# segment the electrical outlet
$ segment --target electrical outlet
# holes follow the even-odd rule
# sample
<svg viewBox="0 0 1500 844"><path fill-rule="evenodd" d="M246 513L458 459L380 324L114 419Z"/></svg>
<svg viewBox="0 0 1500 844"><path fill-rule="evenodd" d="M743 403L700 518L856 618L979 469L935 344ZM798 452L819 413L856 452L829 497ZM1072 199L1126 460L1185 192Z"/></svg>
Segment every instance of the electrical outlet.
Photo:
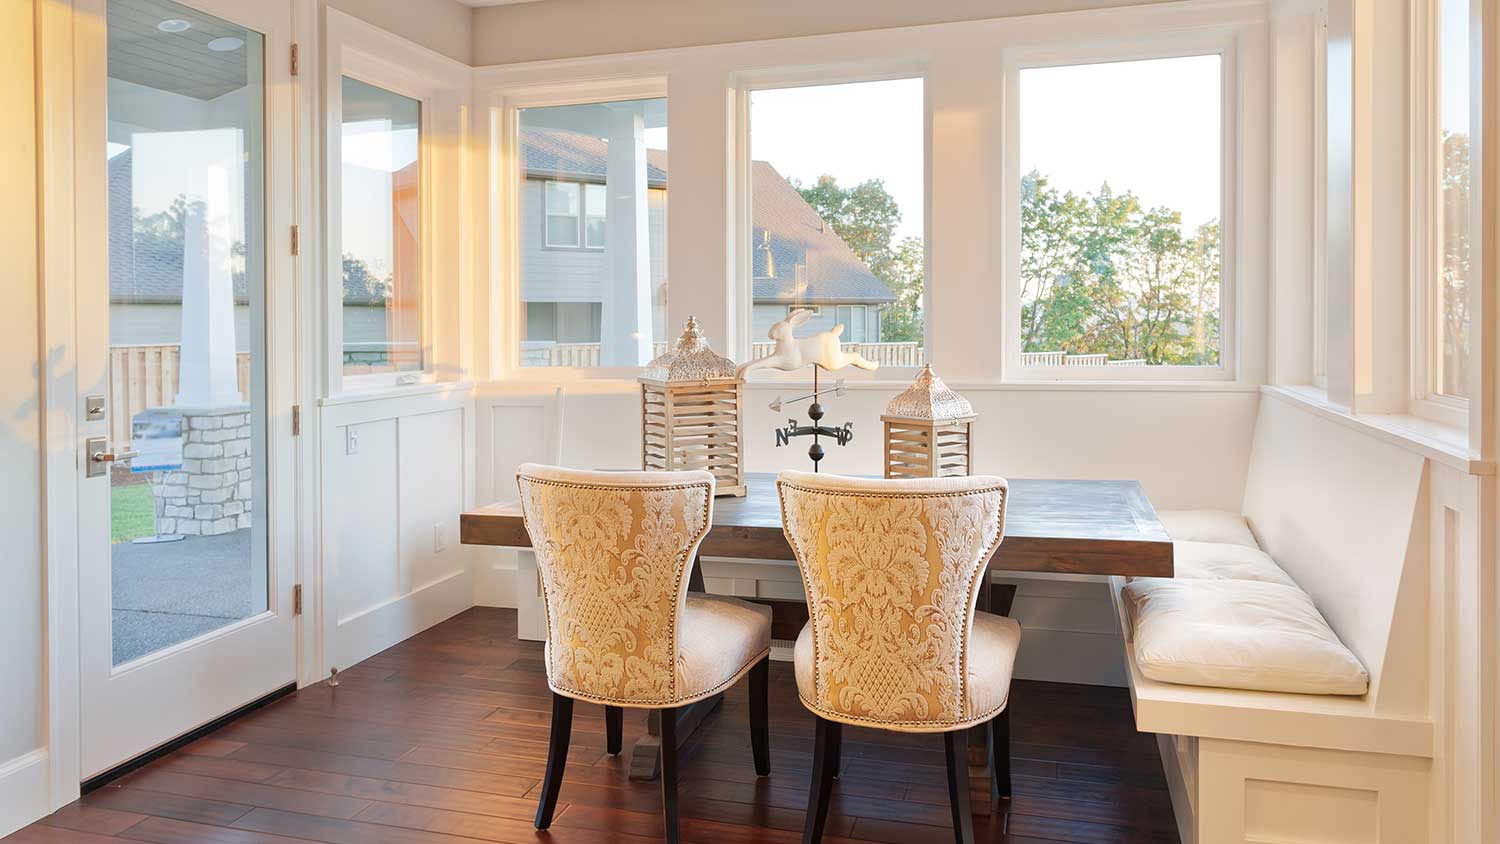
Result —
<svg viewBox="0 0 1500 844"><path fill-rule="evenodd" d="M434 553L443 553L447 548L447 536L446 523L441 522L434 524Z"/></svg>
<svg viewBox="0 0 1500 844"><path fill-rule="evenodd" d="M358 453L359 447L359 438L358 427L351 425L346 427L346 455L354 455Z"/></svg>

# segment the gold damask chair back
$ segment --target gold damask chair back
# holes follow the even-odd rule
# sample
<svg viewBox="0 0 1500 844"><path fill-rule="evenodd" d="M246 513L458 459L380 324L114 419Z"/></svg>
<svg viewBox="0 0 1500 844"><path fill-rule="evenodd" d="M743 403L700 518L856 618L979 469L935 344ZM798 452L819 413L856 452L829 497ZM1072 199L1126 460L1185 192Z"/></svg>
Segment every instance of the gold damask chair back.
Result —
<svg viewBox="0 0 1500 844"><path fill-rule="evenodd" d="M1008 743L1007 701L1020 630L1012 619L974 611L988 561L1002 541L1008 486L1002 478L983 476L912 480L862 479L784 471L778 481L785 533L797 558L807 596L810 617L794 648L795 673L801 702L817 716L818 733L806 839L813 842L820 836L833 777L837 772L841 724L907 732L944 733L948 754L957 841L972 840L967 799L967 728L989 726L997 746ZM1008 795L1008 753L996 760L995 790ZM964 781L962 804L952 786L959 775Z"/></svg>
<svg viewBox="0 0 1500 844"><path fill-rule="evenodd" d="M721 693L743 676L750 675L752 744L758 774L769 773L766 683L770 646L770 609L700 592L689 595L689 576L698 547L711 525L715 478L706 471L650 472L599 472L526 464L518 470L521 507L541 575L548 633L544 656L549 686L553 692L552 742L536 823L540 830L550 825L566 759L574 699L605 705L608 752L620 752L624 708L649 708L660 722L660 752L668 841L677 841L675 720L678 708Z"/></svg>

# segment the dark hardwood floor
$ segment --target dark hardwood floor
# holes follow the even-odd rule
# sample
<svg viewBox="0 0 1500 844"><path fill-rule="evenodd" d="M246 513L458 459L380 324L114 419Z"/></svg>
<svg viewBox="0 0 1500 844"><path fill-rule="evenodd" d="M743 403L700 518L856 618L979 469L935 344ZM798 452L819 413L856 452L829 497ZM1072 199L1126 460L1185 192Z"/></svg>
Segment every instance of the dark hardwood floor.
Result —
<svg viewBox="0 0 1500 844"><path fill-rule="evenodd" d="M647 844L661 836L659 788L628 780L628 758L606 755L603 707L578 703L572 747L554 825L544 834L531 827L546 756L550 699L541 664L541 644L516 641L514 611L475 608L340 673L341 686L305 688L113 783L4 840L10 842L209 844L384 844L458 844L471 841ZM1012 691L1013 798L1008 815L975 818L975 841L1020 843L1153 844L1178 841L1154 739L1134 731L1126 690L1018 681ZM789 663L771 664L771 777L756 779L751 758L745 683L739 683L683 751L681 800L683 839L701 844L800 841L812 758L813 720L798 702ZM942 739L845 728L841 777L835 787L825 841L951 843ZM625 747L645 729L644 714L625 711Z"/></svg>

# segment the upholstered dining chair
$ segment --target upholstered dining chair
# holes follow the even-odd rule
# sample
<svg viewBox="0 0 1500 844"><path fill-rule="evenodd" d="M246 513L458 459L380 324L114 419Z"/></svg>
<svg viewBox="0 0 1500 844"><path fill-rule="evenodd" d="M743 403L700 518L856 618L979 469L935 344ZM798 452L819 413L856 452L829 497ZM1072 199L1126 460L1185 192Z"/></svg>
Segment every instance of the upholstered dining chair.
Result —
<svg viewBox="0 0 1500 844"><path fill-rule="evenodd" d="M719 693L749 674L752 751L757 775L769 775L767 688L771 616L768 608L724 597L688 592L690 567L712 520L714 476L706 471L646 472L598 472L525 464L517 470L523 514L541 575L548 634L544 654L547 679L553 693L550 747L535 826L545 830L552 821L565 768L575 699L605 705L607 751L620 753L623 708L649 708L660 712L660 755L666 841L678 842L676 715L679 708Z"/></svg>
<svg viewBox="0 0 1500 844"><path fill-rule="evenodd" d="M987 562L1002 540L1008 486L1002 478L982 476L911 480L862 479L784 471L778 481L784 530L796 556L807 595L810 617L794 646L794 671L801 702L817 717L813 772L803 844L821 840L839 762L842 725L943 735L955 841L973 844L967 757L969 728L989 724L993 759L992 793L1010 795L1007 703L1012 671L1020 639L1020 626L1010 618L976 612L976 601Z"/></svg>

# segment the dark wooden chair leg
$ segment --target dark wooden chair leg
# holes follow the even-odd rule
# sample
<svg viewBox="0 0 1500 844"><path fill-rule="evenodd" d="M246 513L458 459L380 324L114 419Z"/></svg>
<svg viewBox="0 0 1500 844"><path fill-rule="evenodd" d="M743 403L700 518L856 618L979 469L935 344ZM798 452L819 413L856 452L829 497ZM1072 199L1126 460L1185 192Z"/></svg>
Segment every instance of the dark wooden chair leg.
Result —
<svg viewBox="0 0 1500 844"><path fill-rule="evenodd" d="M993 769L993 794L1000 798L1010 798L1012 793L1011 774L1009 710L1007 706L990 724L991 748L991 758Z"/></svg>
<svg viewBox="0 0 1500 844"><path fill-rule="evenodd" d="M755 771L758 776L766 776L770 774L768 708L768 686L769 656L753 666L749 673L749 693L751 737Z"/></svg>
<svg viewBox="0 0 1500 844"><path fill-rule="evenodd" d="M661 776L665 838L666 844L679 844L678 772L677 710L669 708L660 709L661 733Z"/></svg>
<svg viewBox="0 0 1500 844"><path fill-rule="evenodd" d="M839 740L842 724L820 718L816 719L816 729L813 766L803 840L804 844L819 844L825 828L836 766L832 758Z"/></svg>
<svg viewBox="0 0 1500 844"><path fill-rule="evenodd" d="M607 752L611 755L618 755L622 750L623 707L605 706L605 715L607 739Z"/></svg>
<svg viewBox="0 0 1500 844"><path fill-rule="evenodd" d="M552 717L548 757L535 824L536 829L547 829L552 821L563 777L569 749L574 702L571 698L553 692Z"/></svg>
<svg viewBox="0 0 1500 844"><path fill-rule="evenodd" d="M842 723L830 738L829 759L830 777L835 780L839 778L841 769L842 741Z"/></svg>
<svg viewBox="0 0 1500 844"><path fill-rule="evenodd" d="M946 757L947 778L955 840L956 844L973 844L972 814L970 805L968 759L968 730L956 730L944 733Z"/></svg>

